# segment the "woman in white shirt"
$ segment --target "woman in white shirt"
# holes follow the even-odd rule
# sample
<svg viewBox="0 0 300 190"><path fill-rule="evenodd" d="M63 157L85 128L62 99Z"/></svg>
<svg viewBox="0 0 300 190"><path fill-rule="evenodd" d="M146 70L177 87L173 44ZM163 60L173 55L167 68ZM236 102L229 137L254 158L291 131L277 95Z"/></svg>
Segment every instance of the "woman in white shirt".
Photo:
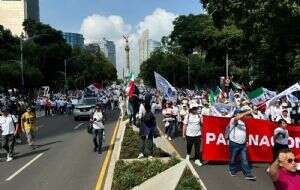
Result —
<svg viewBox="0 0 300 190"><path fill-rule="evenodd" d="M93 138L94 148L94 152L98 152L100 155L102 152L102 144L104 131L103 116L100 106L101 105L96 105L96 111L95 111L91 120L93 128Z"/></svg>
<svg viewBox="0 0 300 190"><path fill-rule="evenodd" d="M189 114L187 114L183 122L183 138L186 138L187 148L187 154L186 159L190 159L192 148L194 145L195 153L195 164L199 166L202 166L202 163L200 161L200 153L201 133L201 118L197 113L198 105L193 103L190 105Z"/></svg>
<svg viewBox="0 0 300 190"><path fill-rule="evenodd" d="M174 124L174 120L175 120L173 115L173 111L172 102L167 102L166 107L167 108L163 109L162 113L164 117L163 122L165 122L165 138L167 138L171 141L172 140L172 136Z"/></svg>

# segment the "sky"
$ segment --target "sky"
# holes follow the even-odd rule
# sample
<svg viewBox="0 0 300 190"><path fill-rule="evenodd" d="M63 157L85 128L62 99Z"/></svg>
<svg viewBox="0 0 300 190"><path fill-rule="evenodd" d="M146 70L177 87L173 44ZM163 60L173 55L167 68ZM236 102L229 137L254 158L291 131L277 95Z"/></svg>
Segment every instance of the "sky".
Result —
<svg viewBox="0 0 300 190"><path fill-rule="evenodd" d="M145 29L149 29L150 33L150 38L154 40L160 41L161 37L168 35L172 31L173 27L172 23L176 17L180 15L197 14L202 13L202 8L199 0L40 0L40 16L43 23L49 24L53 27L64 32L74 32L83 34L86 43L96 42L100 39L105 38L114 41L116 45L118 75L120 76L122 72L125 59L124 50L124 43L122 39L122 34L129 34L131 50L131 64L134 71L138 71L138 38Z"/></svg>

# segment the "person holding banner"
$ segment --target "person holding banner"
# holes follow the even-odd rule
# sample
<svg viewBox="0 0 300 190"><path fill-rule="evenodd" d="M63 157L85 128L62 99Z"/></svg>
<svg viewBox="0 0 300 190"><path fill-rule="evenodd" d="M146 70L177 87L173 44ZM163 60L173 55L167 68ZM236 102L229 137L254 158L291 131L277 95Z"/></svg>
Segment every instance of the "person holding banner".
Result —
<svg viewBox="0 0 300 190"><path fill-rule="evenodd" d="M255 180L256 178L254 175L253 177L247 157L247 139L246 126L244 122L241 119L246 116L252 113L252 110L247 111L245 110L236 109L234 112L234 116L230 121L228 130L229 146L230 157L229 158L229 172L231 176L236 176L237 171L237 167L236 158L239 156L241 160L241 167L246 179L249 180Z"/></svg>
<svg viewBox="0 0 300 190"><path fill-rule="evenodd" d="M279 154L277 158L273 163L270 168L270 170L269 174L271 178L274 183L275 187L276 190L294 190L299 189L300 185L300 174L297 170L296 159L294 154L288 149L283 149L279 151Z"/></svg>
<svg viewBox="0 0 300 190"><path fill-rule="evenodd" d="M278 122L278 126L274 131L274 139L273 156L273 161L275 161L275 160L278 156L279 151L283 149L288 149L288 142L289 134L287 128L287 121L283 119L280 119Z"/></svg>
<svg viewBox="0 0 300 190"><path fill-rule="evenodd" d="M194 103L191 103L190 106L189 112L185 117L183 123L183 138L186 138L187 148L187 154L186 159L189 160L191 154L192 148L194 145L195 153L195 164L199 166L202 166L202 163L200 161L200 154L201 134L201 117L197 114L198 104Z"/></svg>

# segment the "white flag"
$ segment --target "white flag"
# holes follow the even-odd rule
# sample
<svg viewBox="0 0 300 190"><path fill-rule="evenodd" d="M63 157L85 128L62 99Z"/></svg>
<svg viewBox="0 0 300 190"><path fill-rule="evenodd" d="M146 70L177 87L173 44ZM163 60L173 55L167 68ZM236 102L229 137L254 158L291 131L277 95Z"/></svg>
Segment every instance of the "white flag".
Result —
<svg viewBox="0 0 300 190"><path fill-rule="evenodd" d="M177 96L177 90L163 77L159 74L155 72L154 72L156 84L156 87L163 95L172 100L176 100Z"/></svg>
<svg viewBox="0 0 300 190"><path fill-rule="evenodd" d="M300 87L299 83L297 83L287 89L280 93L274 97L272 98L266 103L267 107L269 107L271 103L272 103L278 99L282 97L292 93L292 92L299 91L300 91Z"/></svg>

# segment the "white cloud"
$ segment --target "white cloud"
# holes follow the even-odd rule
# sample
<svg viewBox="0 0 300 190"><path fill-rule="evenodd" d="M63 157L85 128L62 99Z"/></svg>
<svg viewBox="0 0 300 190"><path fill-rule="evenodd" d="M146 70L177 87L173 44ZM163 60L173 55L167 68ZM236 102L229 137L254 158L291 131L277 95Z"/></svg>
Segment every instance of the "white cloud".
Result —
<svg viewBox="0 0 300 190"><path fill-rule="evenodd" d="M138 24L138 34L141 35L144 30L149 29L149 37L154 40L160 41L162 37L170 34L170 33L173 29L173 22L176 17L178 16L173 13L169 12L165 10L160 8L157 8L152 14L145 17L143 21Z"/></svg>
<svg viewBox="0 0 300 190"><path fill-rule="evenodd" d="M127 24L121 16L112 15L107 17L95 14L91 16L86 17L83 21L81 27L81 32L84 36L85 40L85 43L89 43L96 42L103 38L114 41L116 45L117 67L118 72L118 76L121 77L125 66L125 60L124 41L122 37L125 34L129 34L131 52L130 50L130 60L133 71L137 71L139 69L138 60L138 39L144 30L149 29L149 34L151 39L155 40L160 41L162 37L168 35L173 29L173 21L178 16L161 8L157 8L152 14L145 17L141 22L134 26Z"/></svg>
<svg viewBox="0 0 300 190"><path fill-rule="evenodd" d="M87 43L96 42L105 37L106 38L115 41L119 39L123 35L121 34L127 33L131 31L131 26L125 23L122 17L118 16L112 15L108 17L103 16L94 14L95 15L89 16L83 20L83 22L81 26L81 32L84 36L86 41L85 42Z"/></svg>

